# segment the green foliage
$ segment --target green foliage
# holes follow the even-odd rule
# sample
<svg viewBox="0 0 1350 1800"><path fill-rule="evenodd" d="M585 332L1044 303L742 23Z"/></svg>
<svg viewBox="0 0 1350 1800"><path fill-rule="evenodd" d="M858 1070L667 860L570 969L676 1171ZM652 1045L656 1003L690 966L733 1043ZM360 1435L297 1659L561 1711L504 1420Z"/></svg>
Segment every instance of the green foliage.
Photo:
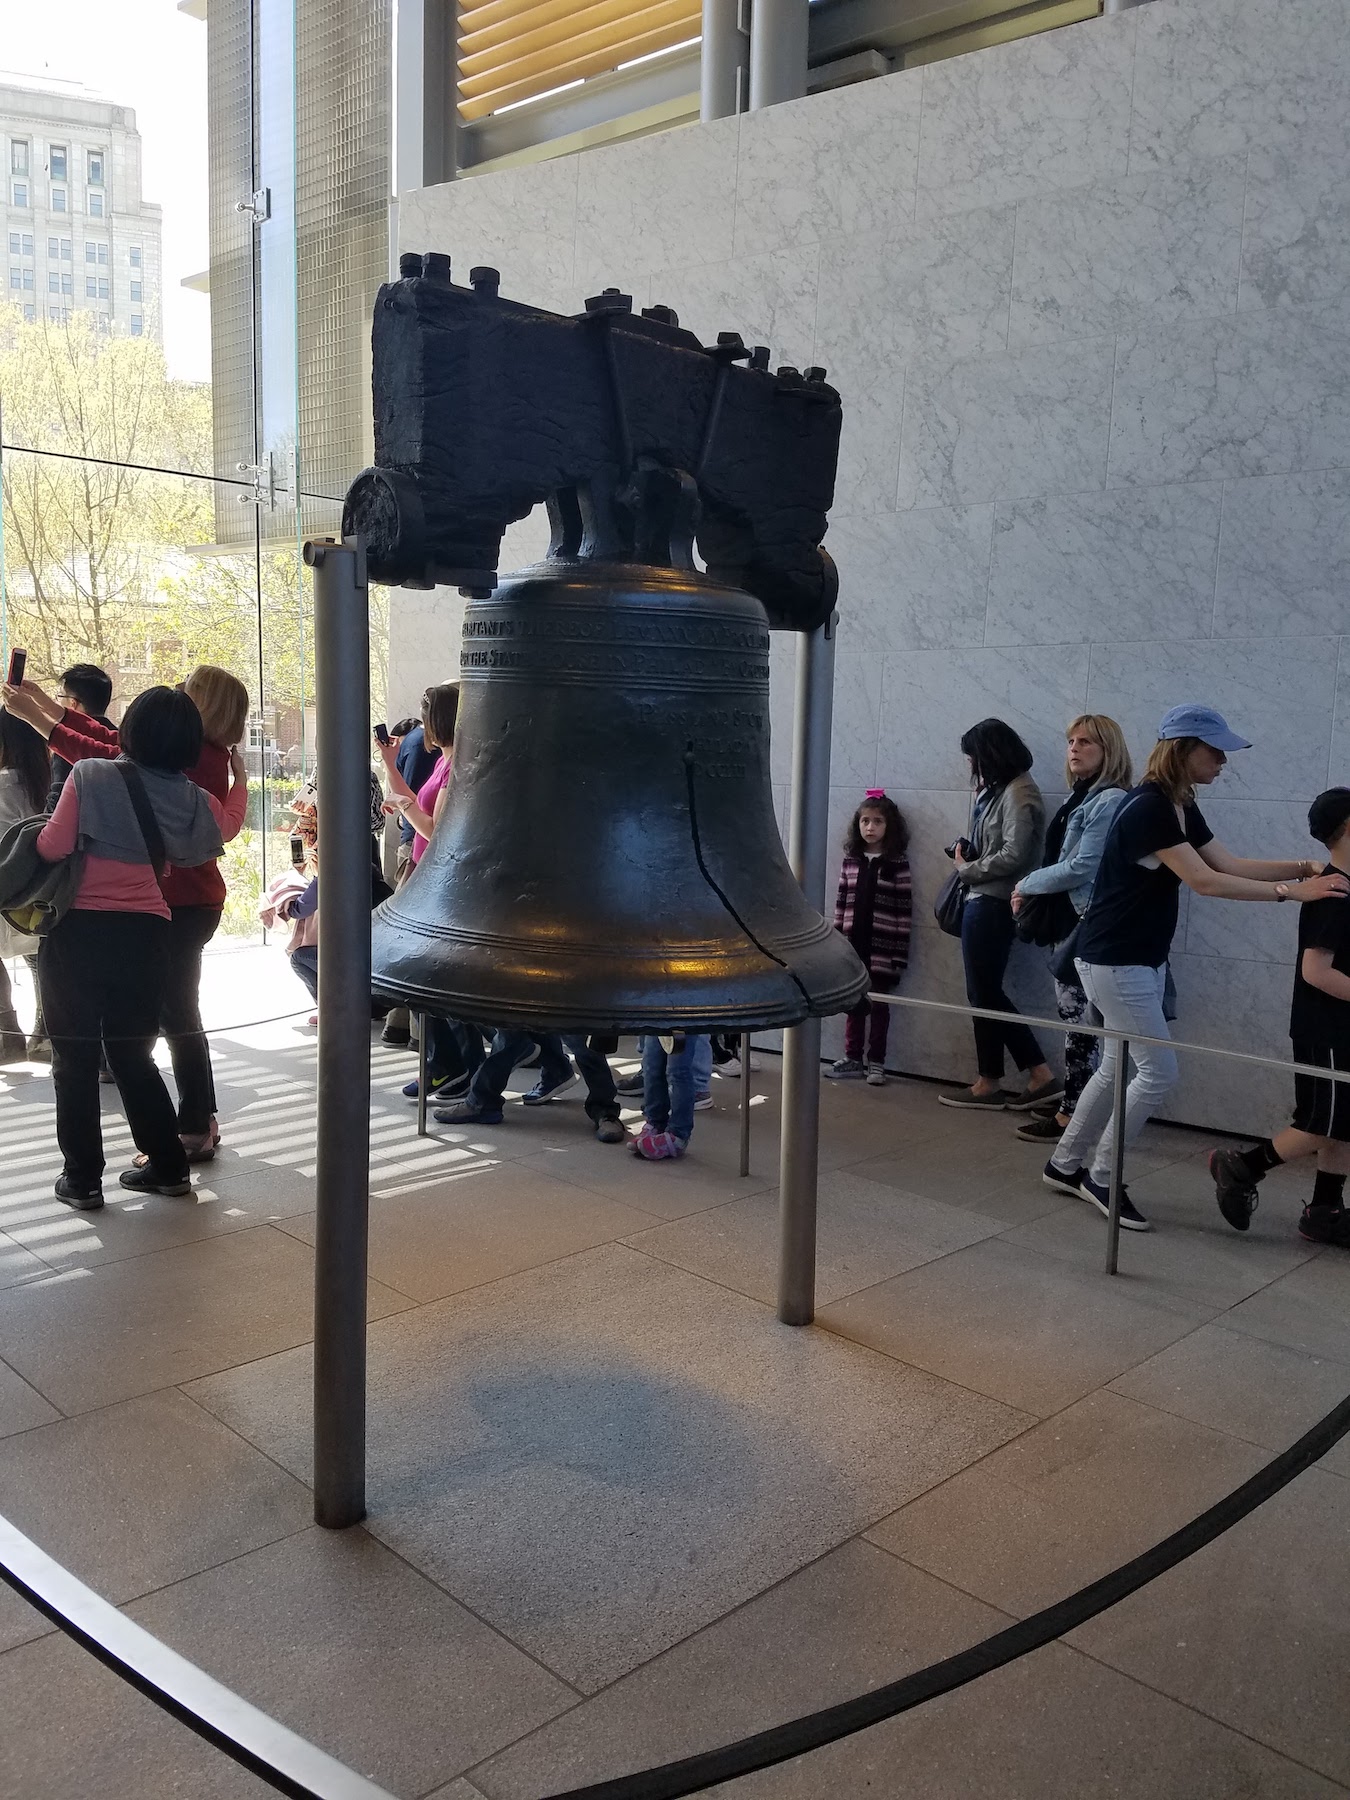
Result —
<svg viewBox="0 0 1350 1800"><path fill-rule="evenodd" d="M226 883L227 895L221 928L227 935L238 937L255 937L261 932L259 912L263 892L262 869L262 846L260 833L245 829L226 847L220 866Z"/></svg>

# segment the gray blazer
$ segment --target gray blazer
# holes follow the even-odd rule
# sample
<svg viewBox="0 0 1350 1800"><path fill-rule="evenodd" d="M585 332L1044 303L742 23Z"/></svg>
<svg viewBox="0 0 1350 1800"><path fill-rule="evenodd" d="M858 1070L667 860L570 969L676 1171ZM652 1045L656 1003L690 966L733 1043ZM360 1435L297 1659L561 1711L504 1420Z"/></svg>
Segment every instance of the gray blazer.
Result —
<svg viewBox="0 0 1350 1800"><path fill-rule="evenodd" d="M1008 900L1017 881L1040 864L1045 834L1045 807L1039 788L1029 774L1016 777L994 796L984 813L979 830L981 856L958 869L969 897L986 896Z"/></svg>

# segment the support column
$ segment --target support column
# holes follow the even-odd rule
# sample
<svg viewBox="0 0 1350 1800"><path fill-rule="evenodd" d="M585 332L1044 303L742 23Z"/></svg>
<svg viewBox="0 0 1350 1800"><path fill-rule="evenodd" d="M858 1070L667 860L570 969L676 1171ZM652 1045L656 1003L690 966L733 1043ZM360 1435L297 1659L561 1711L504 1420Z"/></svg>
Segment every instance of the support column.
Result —
<svg viewBox="0 0 1350 1800"><path fill-rule="evenodd" d="M749 110L756 110L805 95L807 87L809 0L753 0L750 41Z"/></svg>
<svg viewBox="0 0 1350 1800"><path fill-rule="evenodd" d="M814 1317L819 1126L821 1021L813 1017L783 1033L778 1318L791 1325L808 1325ZM829 786L837 613L822 628L798 637L788 860L809 904L823 913L827 880Z"/></svg>
<svg viewBox="0 0 1350 1800"><path fill-rule="evenodd" d="M314 1379L314 1517L321 1526L343 1529L365 1517L366 1309L369 1192L371 976L369 620L364 542L306 542L304 560L314 571L318 792L322 927L319 984Z"/></svg>
<svg viewBox="0 0 1350 1800"><path fill-rule="evenodd" d="M703 0L702 17L700 118L705 121L731 116L744 110L748 91L749 35L742 20L748 18L750 0Z"/></svg>

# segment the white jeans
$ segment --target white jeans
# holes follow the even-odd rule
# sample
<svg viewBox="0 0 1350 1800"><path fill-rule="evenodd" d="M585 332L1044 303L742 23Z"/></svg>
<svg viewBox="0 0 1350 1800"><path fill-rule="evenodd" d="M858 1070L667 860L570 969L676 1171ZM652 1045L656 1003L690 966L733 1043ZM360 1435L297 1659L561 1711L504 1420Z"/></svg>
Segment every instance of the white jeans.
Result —
<svg viewBox="0 0 1350 1800"><path fill-rule="evenodd" d="M1133 1042L1135 1034L1167 1038L1169 1034L1162 1003L1167 967L1095 965L1077 961L1083 989L1107 1026L1130 1036L1129 1056L1135 1070L1126 1090L1124 1146L1134 1143L1154 1109L1178 1081L1178 1065L1174 1052L1159 1046ZM1109 1181L1112 1137L1112 1090L1121 1046L1117 1040L1105 1040L1100 1065L1081 1094L1069 1125L1050 1159L1056 1168L1067 1173L1086 1166L1092 1179L1104 1185Z"/></svg>

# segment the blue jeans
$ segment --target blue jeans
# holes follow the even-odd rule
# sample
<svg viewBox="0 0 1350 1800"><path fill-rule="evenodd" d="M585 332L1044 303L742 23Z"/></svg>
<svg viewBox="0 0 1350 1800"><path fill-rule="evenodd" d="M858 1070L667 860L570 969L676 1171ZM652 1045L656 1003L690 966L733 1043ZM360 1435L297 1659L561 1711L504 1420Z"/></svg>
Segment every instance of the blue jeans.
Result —
<svg viewBox="0 0 1350 1800"><path fill-rule="evenodd" d="M484 1059L484 1048L482 1035L478 1028L461 1021L424 1013L423 1028L427 1034L427 1065L429 1074L433 1079L444 1080L473 1074Z"/></svg>
<svg viewBox="0 0 1350 1800"><path fill-rule="evenodd" d="M591 1120L618 1119L620 1112L613 1075L605 1055L591 1048L584 1034L535 1033L512 1028L497 1028L491 1048L477 1068L466 1097L479 1111L499 1111L506 1086L517 1064L536 1042L540 1049L539 1080L549 1087L565 1079L570 1071L568 1050L574 1058L588 1090L584 1109Z"/></svg>
<svg viewBox="0 0 1350 1800"><path fill-rule="evenodd" d="M313 1001L317 1006L318 998L318 946L301 946L288 954L293 971L306 987Z"/></svg>
<svg viewBox="0 0 1350 1800"><path fill-rule="evenodd" d="M1178 1065L1174 1051L1133 1041L1135 1033L1164 1038L1170 1036L1162 1004L1167 967L1091 965L1080 960L1077 965L1085 994L1106 1026L1131 1035L1129 1055L1135 1071L1126 1089L1124 1140L1126 1148L1136 1140L1151 1114L1178 1081ZM1080 1095L1070 1123L1050 1160L1065 1173L1086 1165L1092 1179L1104 1185L1109 1181L1112 1137L1112 1089L1121 1046L1117 1040L1105 1040L1100 1065Z"/></svg>
<svg viewBox="0 0 1350 1800"><path fill-rule="evenodd" d="M692 1134L696 1090L696 1073L703 1046L707 1046L708 1072L705 1079L711 1079L711 1047L706 1035L684 1036L682 1049L668 1055L656 1034L648 1034L643 1043L644 1118L656 1130L670 1130L675 1137L687 1143Z"/></svg>

